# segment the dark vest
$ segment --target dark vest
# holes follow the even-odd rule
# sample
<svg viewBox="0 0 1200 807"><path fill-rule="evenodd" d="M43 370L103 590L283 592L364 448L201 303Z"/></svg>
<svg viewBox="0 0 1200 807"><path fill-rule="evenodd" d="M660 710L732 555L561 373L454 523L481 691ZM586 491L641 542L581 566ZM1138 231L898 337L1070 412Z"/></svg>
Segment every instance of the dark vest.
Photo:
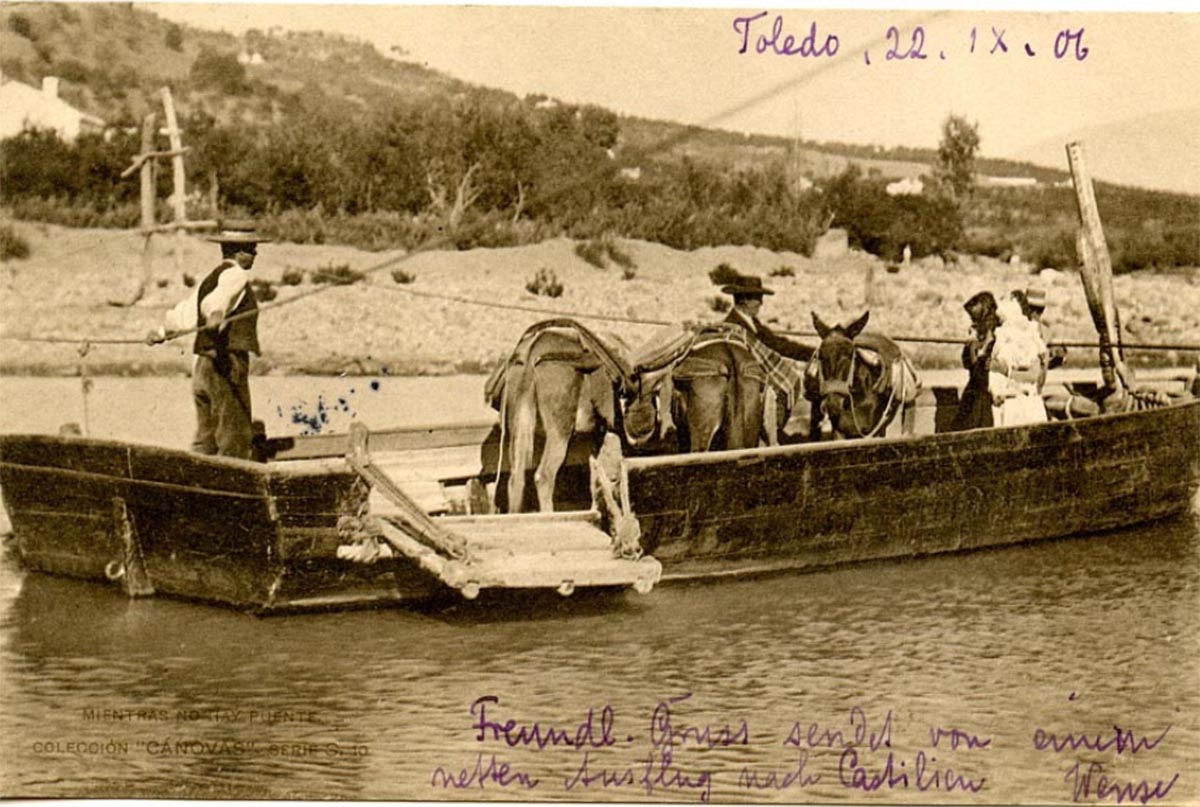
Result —
<svg viewBox="0 0 1200 807"><path fill-rule="evenodd" d="M205 328L197 332L194 347L194 354L233 352L260 353L257 335L257 313L238 319L219 331ZM197 297L197 323L203 324L204 318L200 311L200 304L217 286L221 274L226 271L245 271L233 260L226 260L216 267L201 283ZM252 287L247 284L237 306L227 317L234 317L248 311L257 312L256 300Z"/></svg>

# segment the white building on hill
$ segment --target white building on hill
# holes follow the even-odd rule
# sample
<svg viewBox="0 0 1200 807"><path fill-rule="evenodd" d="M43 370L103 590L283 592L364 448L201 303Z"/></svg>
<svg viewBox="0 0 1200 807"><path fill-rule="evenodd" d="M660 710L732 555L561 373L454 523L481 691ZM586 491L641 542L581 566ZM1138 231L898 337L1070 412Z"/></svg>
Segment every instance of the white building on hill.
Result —
<svg viewBox="0 0 1200 807"><path fill-rule="evenodd" d="M924 189L924 183L920 178L914 177L905 177L903 179L889 183L886 187L886 194L891 196L920 195Z"/></svg>
<svg viewBox="0 0 1200 807"><path fill-rule="evenodd" d="M40 90L18 81L6 80L0 75L0 138L9 138L31 128L52 129L64 140L70 141L76 139L81 133L102 131L105 125L103 120L75 108L58 97L59 81L58 77L44 77Z"/></svg>
<svg viewBox="0 0 1200 807"><path fill-rule="evenodd" d="M977 183L982 187L1013 188L1036 187L1038 183L1036 178L1030 177L1004 177L981 175L977 175Z"/></svg>

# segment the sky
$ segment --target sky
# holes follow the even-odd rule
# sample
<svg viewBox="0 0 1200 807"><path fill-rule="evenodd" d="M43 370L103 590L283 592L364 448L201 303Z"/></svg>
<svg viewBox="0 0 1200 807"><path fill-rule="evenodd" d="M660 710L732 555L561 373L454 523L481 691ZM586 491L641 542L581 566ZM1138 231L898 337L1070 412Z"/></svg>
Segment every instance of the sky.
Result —
<svg viewBox="0 0 1200 807"><path fill-rule="evenodd" d="M987 11L845 9L577 7L189 4L138 4L181 23L241 33L249 28L332 31L371 41L385 54L395 45L407 51L407 58L467 81L524 94L541 92L568 102L596 103L622 113L742 131L849 143L935 147L946 115L958 114L979 125L984 156L1030 159L1065 168L1061 144L1085 132L1095 175L1133 184L1200 193L1200 13L1110 13L1075 9L1038 14L995 7ZM798 50L815 25L817 53L781 54L789 34Z"/></svg>

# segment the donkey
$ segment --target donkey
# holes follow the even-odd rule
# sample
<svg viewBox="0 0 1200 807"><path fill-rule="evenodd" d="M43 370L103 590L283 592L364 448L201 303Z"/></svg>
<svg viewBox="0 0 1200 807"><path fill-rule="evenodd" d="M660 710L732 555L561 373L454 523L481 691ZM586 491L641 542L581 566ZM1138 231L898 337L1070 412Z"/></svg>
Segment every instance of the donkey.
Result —
<svg viewBox="0 0 1200 807"><path fill-rule="evenodd" d="M713 342L694 349L675 368L672 382L679 393L677 397L678 409L685 431L680 432L680 449L692 452L755 447L758 443L763 424L765 375L749 351L733 343Z"/></svg>
<svg viewBox="0 0 1200 807"><path fill-rule="evenodd" d="M822 341L805 375L805 394L814 404L810 424L810 441L820 441L823 417L828 416L835 432L844 438L881 437L902 409L901 430L905 435L913 433L914 405L920 385L910 362L893 340L877 334L861 334L869 319L869 311L848 326L827 326L814 311L813 322Z"/></svg>
<svg viewBox="0 0 1200 807"><path fill-rule="evenodd" d="M557 476L564 462L572 436L576 433L592 433L597 446L605 431L619 429L622 418L621 392L627 383L618 361L600 361L595 352L604 350L592 334L573 322L574 333L561 326L567 321L553 321L536 325L527 332L503 369L503 389L497 377L489 381L490 398L501 413L504 435L501 448L510 458L510 476L508 484L508 512L523 511L528 470L534 463L535 437L540 429L546 439L533 476L540 511L553 511ZM636 424L646 420L644 411L633 411L626 417Z"/></svg>
<svg viewBox="0 0 1200 807"><path fill-rule="evenodd" d="M653 448L696 452L727 448L743 448L757 445L763 422L766 373L747 347L731 337L741 330L725 327L732 332L722 335L722 325L697 332L689 328L665 328L639 349L635 357L633 376L635 383L627 387L624 437L632 448L648 446L652 438L660 438Z"/></svg>

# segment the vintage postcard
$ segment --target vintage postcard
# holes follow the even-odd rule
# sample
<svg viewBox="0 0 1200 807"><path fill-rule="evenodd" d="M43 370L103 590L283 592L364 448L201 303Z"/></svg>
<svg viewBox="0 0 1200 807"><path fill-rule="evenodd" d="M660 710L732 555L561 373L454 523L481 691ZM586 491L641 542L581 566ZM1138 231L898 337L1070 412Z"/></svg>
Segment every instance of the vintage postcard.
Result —
<svg viewBox="0 0 1200 807"><path fill-rule="evenodd" d="M1194 805L1200 793L1200 14L1171 11L564 7L4 2L0 7L0 534L0 795L9 798L285 799L460 801Z"/></svg>

